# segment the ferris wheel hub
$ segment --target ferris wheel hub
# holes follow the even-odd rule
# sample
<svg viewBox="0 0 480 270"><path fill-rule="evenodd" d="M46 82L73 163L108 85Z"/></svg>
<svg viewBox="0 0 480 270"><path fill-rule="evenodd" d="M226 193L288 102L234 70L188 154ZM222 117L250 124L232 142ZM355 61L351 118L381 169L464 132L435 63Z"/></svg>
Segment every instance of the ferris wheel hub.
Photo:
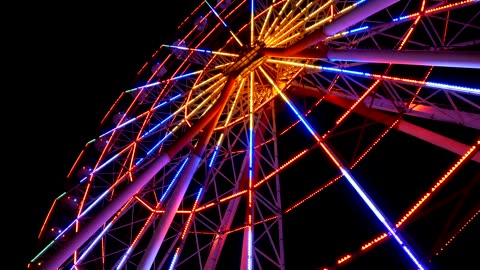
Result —
<svg viewBox="0 0 480 270"><path fill-rule="evenodd" d="M242 48L242 52L234 63L225 69L223 72L226 75L232 74L236 74L242 77L247 73L255 69L259 66L266 61L266 58L262 56L259 52L263 45L264 44L258 44L253 47L247 45Z"/></svg>

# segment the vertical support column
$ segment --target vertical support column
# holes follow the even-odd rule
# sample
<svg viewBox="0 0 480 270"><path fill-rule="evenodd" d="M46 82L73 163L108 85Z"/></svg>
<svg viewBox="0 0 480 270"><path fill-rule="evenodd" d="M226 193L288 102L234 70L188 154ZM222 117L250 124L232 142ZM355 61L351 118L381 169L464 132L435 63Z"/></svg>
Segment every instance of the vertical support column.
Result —
<svg viewBox="0 0 480 270"><path fill-rule="evenodd" d="M175 188L172 193L172 197L168 202L164 214L157 225L157 227L148 246L145 250L143 257L138 266L138 269L151 269L152 265L170 226L183 199L185 193L196 170L201 159L201 157L195 154L192 154L182 175L177 183Z"/></svg>
<svg viewBox="0 0 480 270"><path fill-rule="evenodd" d="M253 197L254 195L253 186L253 182L255 177L254 168L254 153L255 149L254 146L255 142L254 133L254 125L255 127L254 118L254 73L250 71L249 104L249 148L248 153L249 157L248 168L248 182L247 205L247 217L246 226L244 230L244 237L242 253L241 268L243 270L253 270L253 230L254 226L253 222L254 216Z"/></svg>

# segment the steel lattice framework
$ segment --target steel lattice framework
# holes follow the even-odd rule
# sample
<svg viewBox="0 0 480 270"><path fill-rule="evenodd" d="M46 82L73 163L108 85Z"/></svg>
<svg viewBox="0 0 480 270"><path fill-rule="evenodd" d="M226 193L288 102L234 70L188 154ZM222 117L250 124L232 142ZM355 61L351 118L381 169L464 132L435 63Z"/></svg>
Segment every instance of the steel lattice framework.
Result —
<svg viewBox="0 0 480 270"><path fill-rule="evenodd" d="M133 88L122 93L104 118L95 139L87 143L67 177L69 189L55 201L40 233L40 251L28 267L34 269L282 269L314 266L327 268L374 265L390 269L427 268L442 256L464 231L479 228L480 98L479 72L480 64L480 5L478 1L444 1L372 0L368 1L225 0L217 2L201 1L176 31L178 35L170 44L163 44L139 72Z"/></svg>

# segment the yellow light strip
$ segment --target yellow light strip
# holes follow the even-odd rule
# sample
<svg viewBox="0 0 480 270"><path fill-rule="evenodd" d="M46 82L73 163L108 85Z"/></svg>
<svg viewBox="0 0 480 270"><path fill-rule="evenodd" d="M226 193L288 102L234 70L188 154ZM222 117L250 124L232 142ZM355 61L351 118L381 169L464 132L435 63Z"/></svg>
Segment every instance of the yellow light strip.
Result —
<svg viewBox="0 0 480 270"><path fill-rule="evenodd" d="M279 22L280 18L288 8L288 6L292 0L287 0L282 7L282 9L277 13L275 18L274 19L274 20L270 26L267 30L266 35L264 36L269 37L272 32L273 31L278 27L277 25Z"/></svg>
<svg viewBox="0 0 480 270"><path fill-rule="evenodd" d="M334 0L330 0L324 4L301 21L297 22L294 26L290 27L291 23L292 23L296 21L294 20L305 12L298 13L288 24L283 27L283 30L278 30L277 33L281 34L279 35L275 35L269 39L266 41L268 41L267 45L272 45L270 44L279 45L283 43L278 43L279 40L283 40L284 37L305 24L307 20L309 20L313 17L319 15L317 14L327 9L331 6L331 4L335 2ZM303 9L306 10L312 5L310 4L315 4L318 2L312 1L307 6L307 7ZM320 22L324 23L328 21L323 20ZM330 15L329 18L331 17Z"/></svg>

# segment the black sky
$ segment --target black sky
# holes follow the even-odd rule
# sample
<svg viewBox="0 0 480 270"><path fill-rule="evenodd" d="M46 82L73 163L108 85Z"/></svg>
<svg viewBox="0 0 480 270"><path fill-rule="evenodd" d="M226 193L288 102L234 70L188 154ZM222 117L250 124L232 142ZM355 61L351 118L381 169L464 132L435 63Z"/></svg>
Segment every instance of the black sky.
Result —
<svg viewBox="0 0 480 270"><path fill-rule="evenodd" d="M7 209L13 225L20 226L19 237L11 237L12 251L11 269L25 269L28 262L35 254L36 237L54 199L63 192L63 184L69 169L88 140L92 139L101 120L120 93L130 87L136 73L162 43L174 36L174 30L188 14L191 0L124 3L116 2L109 4L80 2L64 4L37 3L15 7L15 27L8 30L10 52L16 52L10 66L14 76L8 79L15 86L5 95L4 106L8 103L16 107L7 122L10 127L8 151L10 172L14 174L10 187L19 194L17 206Z"/></svg>

